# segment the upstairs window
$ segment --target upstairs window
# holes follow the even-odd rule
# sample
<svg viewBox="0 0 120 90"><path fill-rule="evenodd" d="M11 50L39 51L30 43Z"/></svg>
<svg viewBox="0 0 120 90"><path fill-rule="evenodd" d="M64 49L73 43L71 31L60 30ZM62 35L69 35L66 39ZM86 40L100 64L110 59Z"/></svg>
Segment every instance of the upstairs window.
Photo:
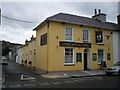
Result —
<svg viewBox="0 0 120 90"><path fill-rule="evenodd" d="M89 30L87 29L83 29L83 43L88 43L90 39L89 37L90 35L89 34Z"/></svg>
<svg viewBox="0 0 120 90"><path fill-rule="evenodd" d="M66 33L65 37L66 35L66 40L68 41L72 41L73 39L73 28L71 27L66 27L66 31L65 35Z"/></svg>
<svg viewBox="0 0 120 90"><path fill-rule="evenodd" d="M40 42L41 47L42 46L47 44L47 33L46 33L42 35L41 34Z"/></svg>
<svg viewBox="0 0 120 90"><path fill-rule="evenodd" d="M32 41L30 44L30 51L32 51Z"/></svg>
<svg viewBox="0 0 120 90"><path fill-rule="evenodd" d="M34 42L34 50L36 50L36 39Z"/></svg>

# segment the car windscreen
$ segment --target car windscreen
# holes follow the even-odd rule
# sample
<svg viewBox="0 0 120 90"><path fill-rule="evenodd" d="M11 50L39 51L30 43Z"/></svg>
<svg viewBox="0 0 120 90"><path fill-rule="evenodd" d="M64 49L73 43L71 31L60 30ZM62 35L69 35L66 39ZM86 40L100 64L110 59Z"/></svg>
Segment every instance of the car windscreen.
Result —
<svg viewBox="0 0 120 90"><path fill-rule="evenodd" d="M113 66L120 66L120 62L118 62Z"/></svg>

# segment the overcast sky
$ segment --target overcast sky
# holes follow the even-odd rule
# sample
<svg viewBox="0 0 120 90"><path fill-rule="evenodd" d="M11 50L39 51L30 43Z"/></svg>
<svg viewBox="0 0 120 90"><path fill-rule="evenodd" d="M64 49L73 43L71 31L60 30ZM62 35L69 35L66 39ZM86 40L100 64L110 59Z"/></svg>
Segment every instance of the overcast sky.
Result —
<svg viewBox="0 0 120 90"><path fill-rule="evenodd" d="M34 29L33 28L44 20L46 19L46 18L61 12L63 13L67 13L91 18L94 14L94 9L101 9L102 12L106 14L107 14L107 21L110 22L117 23L117 18L116 18L118 14L118 2L25 2L2 2L2 4L0 6L2 9L2 15L11 18L25 21L29 21L33 23L23 22L21 22L13 20L8 19L3 17L2 20L2 31L0 31L0 35L2 40L6 40L15 43L19 43L24 44L24 43L26 39L30 40L30 38L32 35L36 36L36 32L32 30Z"/></svg>

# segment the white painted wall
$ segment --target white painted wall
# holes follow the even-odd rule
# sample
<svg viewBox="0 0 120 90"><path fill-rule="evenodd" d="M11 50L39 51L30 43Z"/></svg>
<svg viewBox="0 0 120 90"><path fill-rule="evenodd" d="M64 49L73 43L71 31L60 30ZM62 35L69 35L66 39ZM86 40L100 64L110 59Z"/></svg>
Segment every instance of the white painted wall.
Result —
<svg viewBox="0 0 120 90"><path fill-rule="evenodd" d="M22 64L22 48L18 48L17 50L17 54L18 54L16 58L16 63Z"/></svg>
<svg viewBox="0 0 120 90"><path fill-rule="evenodd" d="M120 60L120 32L116 31L113 31L113 47L114 59L114 64Z"/></svg>
<svg viewBox="0 0 120 90"><path fill-rule="evenodd" d="M118 42L118 59L120 62L120 32L118 32L119 39Z"/></svg>

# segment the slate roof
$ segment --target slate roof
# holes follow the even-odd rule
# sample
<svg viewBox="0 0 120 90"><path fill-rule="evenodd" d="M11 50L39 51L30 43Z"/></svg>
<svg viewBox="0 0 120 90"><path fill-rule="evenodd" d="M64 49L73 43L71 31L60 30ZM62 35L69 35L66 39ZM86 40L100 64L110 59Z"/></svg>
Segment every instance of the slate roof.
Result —
<svg viewBox="0 0 120 90"><path fill-rule="evenodd" d="M45 21L54 21L66 23L73 24L82 25L87 26L100 28L114 30L119 30L120 32L120 26L118 24L107 22L102 22L99 20L91 18L79 16L70 14L63 13L59 13L55 15L47 18ZM40 25L44 23L43 21L41 24L37 26L34 30L38 29L40 26Z"/></svg>

